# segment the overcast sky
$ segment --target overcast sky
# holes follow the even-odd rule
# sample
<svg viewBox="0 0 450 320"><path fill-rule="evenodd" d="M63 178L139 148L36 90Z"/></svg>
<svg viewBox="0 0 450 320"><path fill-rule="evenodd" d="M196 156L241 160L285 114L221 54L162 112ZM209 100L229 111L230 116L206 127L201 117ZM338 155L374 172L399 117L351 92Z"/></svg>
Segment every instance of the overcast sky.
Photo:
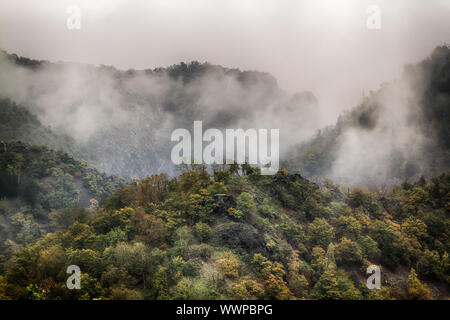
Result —
<svg viewBox="0 0 450 320"><path fill-rule="evenodd" d="M450 0L392 0L386 1L344 0L157 0L0 0L0 49L37 59L112 65L121 69L134 68L139 69L170 65L184 61L198 60L248 70L268 71L277 78L280 86L289 92L310 90L317 96L322 107L330 111L331 119L344 108L352 107L358 103L364 90L377 89L381 82L394 80L399 77L404 64L416 62L426 57L437 44L450 43ZM67 6L75 4L81 8L81 30L67 30ZM378 5L381 10L381 30L369 30L366 26L368 5Z"/></svg>

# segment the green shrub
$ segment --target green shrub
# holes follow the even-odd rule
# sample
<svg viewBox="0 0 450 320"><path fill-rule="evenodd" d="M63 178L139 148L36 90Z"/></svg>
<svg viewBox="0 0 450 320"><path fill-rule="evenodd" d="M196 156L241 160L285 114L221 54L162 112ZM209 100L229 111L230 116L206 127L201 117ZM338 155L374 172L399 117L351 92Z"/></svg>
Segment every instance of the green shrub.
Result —
<svg viewBox="0 0 450 320"><path fill-rule="evenodd" d="M243 192L238 196L237 201L237 209L243 212L244 215L249 215L255 212L256 212L256 203L255 205L254 199L252 195L246 192Z"/></svg>
<svg viewBox="0 0 450 320"><path fill-rule="evenodd" d="M211 228L208 224L201 222L199 222L195 224L194 229L194 233L197 238L201 241L205 241L206 240L210 237L211 232Z"/></svg>

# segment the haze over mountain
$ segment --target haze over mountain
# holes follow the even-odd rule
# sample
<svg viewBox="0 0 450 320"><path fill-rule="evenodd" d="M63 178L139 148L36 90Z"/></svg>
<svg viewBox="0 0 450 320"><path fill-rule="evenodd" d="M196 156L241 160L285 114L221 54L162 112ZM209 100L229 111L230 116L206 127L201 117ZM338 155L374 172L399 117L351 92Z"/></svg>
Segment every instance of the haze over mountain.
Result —
<svg viewBox="0 0 450 320"><path fill-rule="evenodd" d="M220 299L265 300L449 299L450 294L450 51L448 40L450 5L449 0L378 0L373 9L378 9L380 28L371 29L367 22L371 0L106 0L40 0L1 0L0 5L0 300ZM202 120L204 129L280 129L280 169L272 175L263 175L260 168L245 164L173 166L171 134L179 127L193 131L193 121ZM71 29L66 22L69 4L80 11L81 29ZM80 290L70 290L68 268L79 267ZM374 290L367 281L369 269L381 271L381 287Z"/></svg>
<svg viewBox="0 0 450 320"><path fill-rule="evenodd" d="M317 133L314 138L294 149L290 155L289 167L307 176L315 176L328 177L335 181L345 182L354 185L392 185L404 180L417 180L420 176L431 177L449 169L450 156L450 49L447 45L436 48L428 58L415 65L406 65L402 77L395 82L382 84L379 90L364 98L360 105L346 112L339 117L335 126L330 126Z"/></svg>
<svg viewBox="0 0 450 320"><path fill-rule="evenodd" d="M428 55L436 45L448 42L450 3L446 0L395 0L327 0L226 0L157 0L43 0L39 1L17 0L2 0L0 4L0 49L26 57L54 61L68 61L97 65L112 65L122 70L166 67L182 61L206 61L227 67L270 72L279 81L279 86L291 94L305 90L313 92L320 102L321 126L333 123L342 111L358 104L364 91L376 90L383 81L391 81L400 76L404 64L418 61ZM81 30L68 30L66 24L69 15L65 10L74 3L81 8ZM368 10L369 5L378 5L381 11L381 29L373 30L367 28Z"/></svg>
<svg viewBox="0 0 450 320"><path fill-rule="evenodd" d="M435 49L429 58L415 65L406 66L402 78L390 84L384 83L379 90L364 97L361 105L342 115L334 128L330 127L316 134L320 126L319 102L311 91L289 95L279 87L275 78L269 74L255 71L242 71L199 62L183 63L167 68L121 71L111 67L41 61L32 60L3 52L0 56L0 95L20 104L39 119L44 127L50 126L57 135L72 137L74 144L64 142L54 146L91 163L103 171L127 178L141 178L156 173L166 172L175 174L169 153L174 144L170 139L172 131L177 128L192 130L193 120L203 120L203 128L280 128L281 160L286 160L283 165L308 177L315 176L331 178L335 181L359 185L394 184L406 179L417 179L422 175L430 177L448 169L448 120L450 60L449 47L443 46ZM31 133L27 142L34 143L37 135Z"/></svg>
<svg viewBox="0 0 450 320"><path fill-rule="evenodd" d="M141 178L153 173L173 172L173 165L170 159L170 150L173 145L170 141L172 131L177 128L192 130L193 120L202 120L205 128L281 128L282 152L292 144L312 134L318 126L317 100L311 92L303 92L289 95L278 87L276 80L270 74L253 71L242 71L204 63L193 62L189 64L182 63L168 68L120 71L112 67L102 66L98 67L68 63L55 63L31 60L4 53L0 57L0 94L24 106L39 118L44 125L53 127L57 132L69 135L88 150L94 150L94 162L101 170L131 178Z"/></svg>

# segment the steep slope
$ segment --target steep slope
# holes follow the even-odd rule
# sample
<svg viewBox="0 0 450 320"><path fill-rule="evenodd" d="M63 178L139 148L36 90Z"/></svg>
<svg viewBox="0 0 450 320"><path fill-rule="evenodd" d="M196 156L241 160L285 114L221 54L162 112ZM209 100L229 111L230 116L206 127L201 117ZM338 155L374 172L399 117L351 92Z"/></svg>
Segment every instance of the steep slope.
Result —
<svg viewBox="0 0 450 320"><path fill-rule="evenodd" d="M0 248L4 248L8 239L25 244L34 241L39 235L48 231L50 226L50 217L59 210L74 207L86 207L97 208L102 200L118 189L126 185L124 181L114 176L108 176L90 167L84 162L76 161L67 154L61 151L54 151L44 146L31 145L20 142L3 142L0 149L0 226L1 234Z"/></svg>
<svg viewBox="0 0 450 320"><path fill-rule="evenodd" d="M125 186L124 181L116 177L107 175L87 166L85 162L80 162L61 151L54 151L44 146L31 145L19 142L4 142L0 151L0 169L2 174L0 197L20 197L27 204L40 206L48 210L79 205L87 206L91 198L100 201L119 188ZM57 193L51 197L52 192ZM55 204L50 198L54 198Z"/></svg>
<svg viewBox="0 0 450 320"><path fill-rule="evenodd" d="M406 179L416 180L422 175L430 177L449 169L450 155L450 48L443 46L435 49L429 58L415 65L406 65L402 79L389 84L383 84L377 92L371 92L360 105L340 116L335 125L319 131L315 137L294 149L288 157L287 166L291 169L300 172L308 177L313 176L329 177L335 181L345 182L357 185L374 185L387 184L392 185Z"/></svg>
<svg viewBox="0 0 450 320"><path fill-rule="evenodd" d="M449 294L449 202L450 174L442 175L428 184L424 181L405 185L389 193L373 192L356 188L343 192L330 183L322 189L300 176L281 172L274 176L261 176L255 169L230 166L211 175L203 170L183 172L179 177L170 180L163 174L137 181L111 195L104 203L103 208L91 213L68 210L56 214L53 219L53 230L36 241L7 255L8 262L0 266L4 269L3 286L9 289L6 297L32 299L230 299L285 299L302 298L325 299L411 299L447 298ZM81 290L65 290L65 267L70 264L79 265L83 273ZM366 267L372 264L380 265L382 274L382 290L368 290L366 286Z"/></svg>
<svg viewBox="0 0 450 320"><path fill-rule="evenodd" d="M73 138L66 135L57 134L49 127L44 127L34 114L24 107L19 105L7 98L0 99L0 140L2 143L20 141L33 145L45 145L50 148L56 150L62 150L74 157L80 160L89 160L90 158L88 150L80 148Z"/></svg>

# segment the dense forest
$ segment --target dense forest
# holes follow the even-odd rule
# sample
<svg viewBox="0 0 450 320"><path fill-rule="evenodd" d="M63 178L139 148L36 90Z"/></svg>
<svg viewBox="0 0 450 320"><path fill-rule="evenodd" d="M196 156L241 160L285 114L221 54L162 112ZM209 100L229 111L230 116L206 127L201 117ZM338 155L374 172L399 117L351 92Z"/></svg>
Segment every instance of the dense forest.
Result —
<svg viewBox="0 0 450 320"><path fill-rule="evenodd" d="M113 192L127 185L122 179L112 176L108 176L90 167L84 162L76 161L67 154L61 151L54 151L44 146L31 145L20 142L2 142L0 153L0 202L1 206L0 233L0 249L4 260L3 251L12 244L25 245L34 241L49 231L50 218L56 211L72 207L88 207L97 208L100 202Z"/></svg>
<svg viewBox="0 0 450 320"><path fill-rule="evenodd" d="M444 174L427 183L423 180L384 192L363 189L343 190L330 183L321 188L298 175L285 171L273 176L261 176L255 168L237 165L216 170L211 176L203 167L185 171L176 178L170 179L163 174L131 182L128 187L118 190L102 202L102 208L66 208L52 211L48 216L49 230L35 237L31 222L23 224L24 214L11 212L8 199L2 201L2 214L16 228L7 245L1 266L0 297L7 299L248 299L427 299L448 297L450 266L449 210L450 174ZM382 290L367 290L365 269L373 263L382 267ZM79 265L83 273L81 290L67 290L65 267L72 264Z"/></svg>
<svg viewBox="0 0 450 320"><path fill-rule="evenodd" d="M257 105L263 113L283 114L295 122L293 115L313 109L318 102L312 93L304 92L290 96L279 89L274 78L266 73L240 71L207 64L194 63L143 71L118 71L111 67L74 66L89 80L82 100L61 101L60 109L44 109L53 99L45 90L57 90L61 72L72 65L33 60L1 53L0 66L15 84L11 64L34 77L42 72L49 77L49 88L40 87L38 83L28 86L24 95L36 102L17 98L8 87L0 90L0 166L0 299L431 299L448 299L450 295L450 201L449 142L450 48L437 47L430 57L417 65L405 67L405 77L365 97L359 106L342 115L335 125L320 131L311 139L298 144L286 153L281 171L271 176L261 175L259 169L249 165L179 166L166 173L168 152L167 141L160 138L174 127L183 126L213 105L212 94L218 94L222 104L205 118L208 124L221 128L237 124L237 116L250 121ZM386 150L376 149L383 157L383 165L363 174L354 167L354 176L360 180L339 179L339 166L352 129L369 141L380 139ZM89 118L94 120L96 131L87 137L71 136L75 131L61 129L49 116L49 111L62 112L71 122L85 106L85 102L102 104L109 91L94 86L104 80L120 93L120 109L90 110ZM81 270L81 290L69 290L66 285L68 265L78 265ZM381 290L368 290L366 269L372 264L381 268ZM392 106L399 106L401 121L390 127L385 115ZM145 94L147 81L153 85L164 82L168 87L157 93ZM218 80L229 85L221 93L211 84ZM408 149L394 139L401 134L407 138L401 141ZM165 128L162 120L177 118ZM368 152L364 159L369 166L373 160ZM387 131L393 143L384 144ZM123 122L113 122L113 117L123 117ZM239 102L247 113L238 113ZM80 131L89 131L90 127L79 127ZM224 99L237 93L232 100Z"/></svg>

